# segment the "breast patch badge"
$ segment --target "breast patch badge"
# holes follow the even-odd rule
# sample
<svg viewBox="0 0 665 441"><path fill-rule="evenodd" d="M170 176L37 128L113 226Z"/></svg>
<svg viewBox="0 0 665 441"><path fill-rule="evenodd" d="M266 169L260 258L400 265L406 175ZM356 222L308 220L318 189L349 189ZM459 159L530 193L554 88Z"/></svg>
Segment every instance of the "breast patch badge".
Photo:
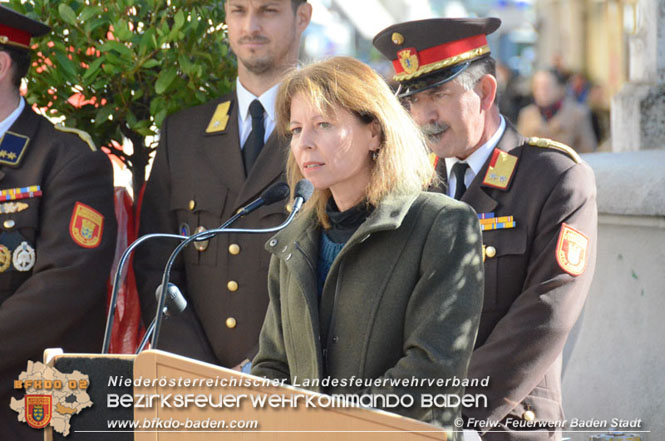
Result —
<svg viewBox="0 0 665 441"><path fill-rule="evenodd" d="M589 241L588 237L579 231L571 227L563 222L561 229L556 249L556 261L563 270L571 275L576 276L582 275L586 267Z"/></svg>
<svg viewBox="0 0 665 441"><path fill-rule="evenodd" d="M102 238L104 218L100 213L87 205L80 202L76 202L70 222L70 235L74 242L80 246L86 248L96 248L100 243Z"/></svg>

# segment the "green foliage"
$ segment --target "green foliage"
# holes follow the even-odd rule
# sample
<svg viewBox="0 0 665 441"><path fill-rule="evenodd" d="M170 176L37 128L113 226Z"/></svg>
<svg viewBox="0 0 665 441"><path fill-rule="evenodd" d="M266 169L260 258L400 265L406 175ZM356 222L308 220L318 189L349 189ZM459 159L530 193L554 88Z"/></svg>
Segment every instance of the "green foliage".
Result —
<svg viewBox="0 0 665 441"><path fill-rule="evenodd" d="M33 67L28 79L28 102L47 109L50 117L64 117L67 125L88 131L98 146L106 146L127 163L134 175L135 191L142 183L148 154L155 146L146 144L145 137L153 137L167 115L181 109L205 102L230 90L236 73L234 60L230 57L224 27L224 11L222 1L183 0L34 0L24 3L20 0L10 0L9 7L51 25L52 31L50 35L37 39ZM135 152L130 156L114 148L111 141L120 142L128 138L133 142Z"/></svg>

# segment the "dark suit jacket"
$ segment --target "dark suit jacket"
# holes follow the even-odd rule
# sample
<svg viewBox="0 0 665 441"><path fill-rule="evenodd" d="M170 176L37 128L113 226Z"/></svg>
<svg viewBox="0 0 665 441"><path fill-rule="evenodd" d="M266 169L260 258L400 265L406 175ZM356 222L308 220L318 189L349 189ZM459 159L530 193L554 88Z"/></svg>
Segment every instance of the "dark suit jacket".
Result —
<svg viewBox="0 0 665 441"><path fill-rule="evenodd" d="M27 360L42 361L43 350L50 347L61 347L67 352L100 352L105 326L106 287L115 250L116 226L113 201L113 174L111 164L102 152L94 151L75 134L56 130L50 122L27 107L9 130L11 136L28 137L19 164L0 166L0 189L4 190L37 185L41 187L42 195L14 201L27 204L27 208L18 212L0 214L0 245L11 253L24 241L35 251L35 263L31 270L23 272L17 270L12 264L5 268L5 256L1 257L0 286L0 440L42 439L42 431L32 429L17 420L17 413L10 409L10 396L21 399L25 392L12 390L13 382L27 366ZM80 245L73 239L71 223L77 202L84 204L103 216L102 228L91 233L88 239L78 240L89 248ZM6 203L0 202L3 212ZM75 224L75 231L82 232Z"/></svg>
<svg viewBox="0 0 665 441"><path fill-rule="evenodd" d="M564 419L561 404L561 353L568 334L581 312L594 273L597 223L596 192L593 172L587 164L575 160L577 156L558 149L532 145L509 125L496 147L518 158L515 170L507 188L503 191L482 184L489 166L489 159L461 199L480 213L494 212L496 216L513 216L517 228L483 231L484 247L494 247L496 254L485 259L485 298L476 347L472 356L469 372L471 378L490 377L490 388L468 388L467 393L487 394L489 401L489 409L465 409L464 416L499 421L510 417L521 421L529 409L535 414L536 422L558 421ZM589 241L586 270L579 276L570 275L557 263L556 252L563 223L585 234ZM483 440L549 439L561 437L550 430L520 434L513 433L486 433Z"/></svg>
<svg viewBox="0 0 665 441"><path fill-rule="evenodd" d="M238 132L236 92L232 92L221 99L182 111L167 118L161 130L160 144L145 192L140 219L140 234L180 232L183 227L193 233L197 227L215 228L232 216L239 208L258 197L268 186L284 178L286 142L273 133L263 148L249 175L245 176ZM198 251L191 245L174 267L171 278L181 289L190 304L182 315L164 320L158 348L228 367L236 365L246 358L251 359L257 350L258 337L268 304L267 275L270 256L262 247L270 235L244 235L230 234L213 237L205 251ZM148 323L154 318L156 307L155 290L160 283L165 261L177 243L172 240L156 240L138 248L135 258L135 268L144 321ZM283 202L260 208L232 225L238 228L263 228L277 225L287 217ZM206 130L219 103L231 101L226 130L207 135ZM231 254L229 246L239 245L239 254ZM229 290L229 282L237 282L237 291ZM234 329L227 326L230 318L236 320Z"/></svg>

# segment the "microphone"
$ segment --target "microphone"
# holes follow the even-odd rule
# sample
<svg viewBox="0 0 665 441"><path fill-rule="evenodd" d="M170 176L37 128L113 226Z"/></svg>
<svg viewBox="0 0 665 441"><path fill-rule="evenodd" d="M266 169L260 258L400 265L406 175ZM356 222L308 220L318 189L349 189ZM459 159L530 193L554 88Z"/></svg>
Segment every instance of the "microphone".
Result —
<svg viewBox="0 0 665 441"><path fill-rule="evenodd" d="M294 212L300 209L302 205L310 198L313 193L314 188L311 182L305 179L301 179L303 180L298 181L295 187L294 192L294 197L293 210Z"/></svg>
<svg viewBox="0 0 665 441"><path fill-rule="evenodd" d="M118 293L121 283L121 279L124 268L134 250L141 244L149 239L158 238L168 238L183 241L187 239L185 236L173 234L156 233L145 235L135 240L122 254L115 273L108 314L107 315L106 327L101 354L108 353L117 302ZM260 197L238 210L236 214L215 230L209 230L201 233L197 240L201 241L209 239L213 235L206 235L208 231L213 231L226 228L232 224L238 219L254 211L264 205L268 205L283 200L288 196L289 190L288 185L282 182L277 182L264 191Z"/></svg>
<svg viewBox="0 0 665 441"><path fill-rule="evenodd" d="M169 283L167 287L165 305L163 309L163 314L168 317L176 316L182 312L187 308L187 302L178 287L174 283ZM143 349L149 340L155 326L155 320L154 318L145 333L143 338L136 350L135 354L139 354ZM162 292L162 284L156 289L155 294L156 300L159 301L161 290Z"/></svg>
<svg viewBox="0 0 665 441"><path fill-rule="evenodd" d="M168 317L177 315L185 310L188 305L187 301L182 294L179 288L173 283L169 283L167 287L167 295L163 312ZM162 289L161 284L155 291L155 297L158 301Z"/></svg>
<svg viewBox="0 0 665 441"><path fill-rule="evenodd" d="M222 233L232 233L255 234L275 233L289 225L303 205L311 196L313 192L313 185L307 179L302 179L296 185L294 192L294 198L293 209L285 221L278 226L264 229L240 229L220 228L212 230L208 230L191 236L180 243L174 250L166 263L161 285L161 289L160 298L155 319L155 325L151 344L153 349L156 349L158 341L162 318L161 312L164 307L167 295L167 288L169 281L171 269L177 256L187 245L204 237L208 239Z"/></svg>
<svg viewBox="0 0 665 441"><path fill-rule="evenodd" d="M273 185L264 191L261 196L249 204L239 210L237 214L244 215L248 214L260 207L264 205L270 205L286 198L289 194L289 187L286 183L280 182Z"/></svg>

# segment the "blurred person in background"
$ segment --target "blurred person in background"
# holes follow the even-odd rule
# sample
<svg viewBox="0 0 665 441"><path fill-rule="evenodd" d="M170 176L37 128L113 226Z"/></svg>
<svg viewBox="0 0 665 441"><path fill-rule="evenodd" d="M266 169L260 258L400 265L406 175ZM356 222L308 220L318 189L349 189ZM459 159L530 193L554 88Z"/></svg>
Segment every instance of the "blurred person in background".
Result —
<svg viewBox="0 0 665 441"><path fill-rule="evenodd" d="M548 138L572 147L579 153L589 153L595 150L597 143L593 129L589 109L566 95L566 83L563 77L555 70L540 70L535 73L532 82L532 88L534 103L522 109L519 113L517 124L517 128L524 136Z"/></svg>

